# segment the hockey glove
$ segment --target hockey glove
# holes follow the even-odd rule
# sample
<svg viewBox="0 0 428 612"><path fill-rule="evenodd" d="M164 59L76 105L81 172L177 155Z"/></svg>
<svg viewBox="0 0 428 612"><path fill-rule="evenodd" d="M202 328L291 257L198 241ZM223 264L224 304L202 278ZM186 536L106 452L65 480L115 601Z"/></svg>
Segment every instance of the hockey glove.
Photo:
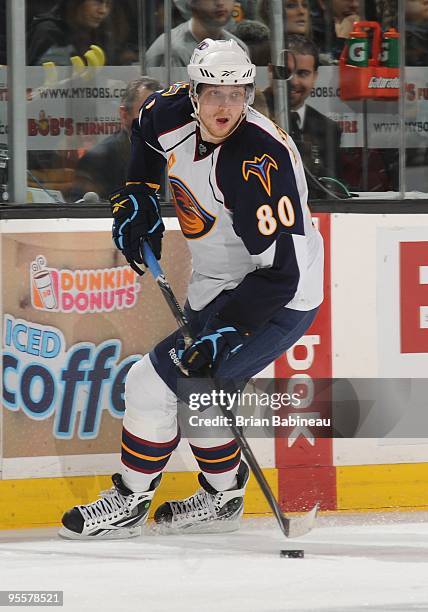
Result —
<svg viewBox="0 0 428 612"><path fill-rule="evenodd" d="M129 263L144 263L143 254L143 241L148 240L157 259L161 257L161 241L165 228L161 217L159 201L155 191L144 185L131 185L111 194L110 199L113 218L112 238L116 246L124 255Z"/></svg>
<svg viewBox="0 0 428 612"><path fill-rule="evenodd" d="M213 318L209 322L208 326L199 334L191 346L184 350L180 360L182 364L188 371L190 375L198 375L203 376L212 371L214 373L220 362L233 356L242 348L244 341L244 335L241 335L235 327L227 324L217 318Z"/></svg>

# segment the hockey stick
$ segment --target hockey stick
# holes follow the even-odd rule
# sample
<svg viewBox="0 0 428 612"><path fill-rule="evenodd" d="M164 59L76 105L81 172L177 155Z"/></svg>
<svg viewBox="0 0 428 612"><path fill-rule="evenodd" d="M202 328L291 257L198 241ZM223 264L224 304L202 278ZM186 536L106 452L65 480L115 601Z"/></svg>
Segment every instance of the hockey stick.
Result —
<svg viewBox="0 0 428 612"><path fill-rule="evenodd" d="M255 477L284 535L292 538L301 536L309 532L314 525L318 508L318 503L308 512L298 517L288 518L283 514L278 502L274 496L268 483L244 435L236 424L235 415L220 403L220 410L227 419L228 425ZM144 241L144 260L150 272L161 290L170 309L176 320L185 340L185 345L189 346L193 341L193 337L189 322L178 302L165 276L148 243Z"/></svg>

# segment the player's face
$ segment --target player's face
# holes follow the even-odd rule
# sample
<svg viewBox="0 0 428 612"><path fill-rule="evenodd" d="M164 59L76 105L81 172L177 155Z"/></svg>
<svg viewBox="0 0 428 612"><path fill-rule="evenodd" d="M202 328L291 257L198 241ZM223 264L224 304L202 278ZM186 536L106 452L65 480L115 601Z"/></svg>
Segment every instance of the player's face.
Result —
<svg viewBox="0 0 428 612"><path fill-rule="evenodd" d="M406 19L412 22L428 21L428 0L406 0L406 10L405 8Z"/></svg>
<svg viewBox="0 0 428 612"><path fill-rule="evenodd" d="M112 6L112 0L84 0L84 3L80 4L75 13L75 19L76 23L86 29L94 29L98 28L111 12Z"/></svg>
<svg viewBox="0 0 428 612"><path fill-rule="evenodd" d="M204 85L199 95L199 112L200 118L213 136L220 137L225 137L231 132L238 122L242 114L245 101L245 86L223 85L211 86L213 85Z"/></svg>
<svg viewBox="0 0 428 612"><path fill-rule="evenodd" d="M231 17L234 4L234 0L194 0L191 4L192 10L192 14L203 22L205 26L217 28L216 27L222 28L228 21Z"/></svg>
<svg viewBox="0 0 428 612"><path fill-rule="evenodd" d="M311 93L317 77L317 73L314 68L315 64L314 57L310 55L295 54L296 65L295 68L295 74L289 83L289 93L290 105L293 110L300 108L304 103L306 99ZM292 70L293 68L292 58L289 59L289 69Z"/></svg>
<svg viewBox="0 0 428 612"><path fill-rule="evenodd" d="M338 20L342 20L347 17L354 14L358 14L360 7L360 0L332 0L331 5L334 18Z"/></svg>
<svg viewBox="0 0 428 612"><path fill-rule="evenodd" d="M284 8L286 12L287 26L287 32L291 34L297 34L304 35L307 33L309 26L309 8L307 0L287 0L284 4Z"/></svg>

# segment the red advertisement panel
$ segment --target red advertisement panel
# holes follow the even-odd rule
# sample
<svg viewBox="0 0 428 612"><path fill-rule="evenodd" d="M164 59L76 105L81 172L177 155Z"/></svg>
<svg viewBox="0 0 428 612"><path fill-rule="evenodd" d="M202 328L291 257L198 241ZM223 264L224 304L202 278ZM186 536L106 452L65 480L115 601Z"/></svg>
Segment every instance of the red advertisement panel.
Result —
<svg viewBox="0 0 428 612"><path fill-rule="evenodd" d="M306 509L319 501L323 509L334 509L336 505L335 469L332 465L332 439L316 438L308 427L303 428L291 428L275 440L276 464L279 475L279 495L282 508L289 511ZM320 213L314 217L324 239L325 255L324 300L316 319L305 335L275 363L275 377L289 379L287 385L293 384L293 378L298 378L298 384L306 387L305 396L307 400L302 403L298 410L300 416L316 415L321 418L330 417L330 402L324 401L314 408L311 399L314 379L331 378L332 374L331 307L330 228L330 214Z"/></svg>
<svg viewBox="0 0 428 612"><path fill-rule="evenodd" d="M400 242L400 317L401 339L401 353L428 353L428 241L423 242Z"/></svg>

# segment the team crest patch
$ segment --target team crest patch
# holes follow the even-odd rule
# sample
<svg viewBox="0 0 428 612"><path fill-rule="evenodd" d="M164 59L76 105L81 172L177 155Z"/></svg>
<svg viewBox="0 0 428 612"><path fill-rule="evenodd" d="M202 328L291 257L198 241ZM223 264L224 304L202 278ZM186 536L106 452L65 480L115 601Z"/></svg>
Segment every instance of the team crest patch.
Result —
<svg viewBox="0 0 428 612"><path fill-rule="evenodd" d="M199 203L196 198L190 190L178 177L170 176L169 180L173 196L174 203L177 215L183 235L188 239L195 239L203 237L211 230L215 223L216 217L207 212Z"/></svg>
<svg viewBox="0 0 428 612"><path fill-rule="evenodd" d="M242 163L242 170L243 178L248 182L250 174L255 175L261 182L268 195L271 196L271 183L270 172L272 168L278 171L278 164L269 154L264 154L259 159L257 156L252 160L247 160Z"/></svg>

